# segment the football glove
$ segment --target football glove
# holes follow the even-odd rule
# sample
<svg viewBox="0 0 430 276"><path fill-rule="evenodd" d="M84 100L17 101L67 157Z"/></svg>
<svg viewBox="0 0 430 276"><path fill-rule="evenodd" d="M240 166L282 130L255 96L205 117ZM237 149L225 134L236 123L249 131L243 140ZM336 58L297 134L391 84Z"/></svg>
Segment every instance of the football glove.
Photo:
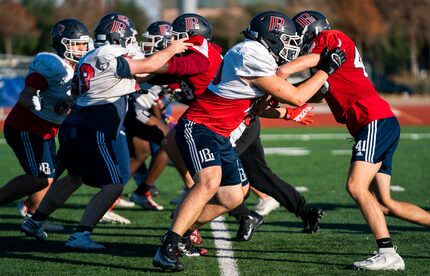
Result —
<svg viewBox="0 0 430 276"><path fill-rule="evenodd" d="M36 111L40 111L42 110L44 105L43 102L43 97L39 95L40 91L41 90L37 90L36 95L33 95L31 101L32 101L33 109Z"/></svg>
<svg viewBox="0 0 430 276"><path fill-rule="evenodd" d="M293 108L287 108L287 111L284 117L285 120L292 120L295 122L305 125L309 125L313 123L313 120L314 114L310 112L313 108L311 105L310 107L308 103L299 107Z"/></svg>
<svg viewBox="0 0 430 276"><path fill-rule="evenodd" d="M319 64L318 63L317 68L325 72L330 76L332 74L344 63L345 63L346 59L345 51L343 50L339 47L334 48L333 50L329 50L328 46L322 51Z"/></svg>

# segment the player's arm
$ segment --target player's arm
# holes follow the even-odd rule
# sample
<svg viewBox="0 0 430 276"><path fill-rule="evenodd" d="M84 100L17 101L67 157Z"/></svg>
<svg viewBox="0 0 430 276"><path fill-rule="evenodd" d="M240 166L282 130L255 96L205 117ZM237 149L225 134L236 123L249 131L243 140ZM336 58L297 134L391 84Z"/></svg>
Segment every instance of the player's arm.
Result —
<svg viewBox="0 0 430 276"><path fill-rule="evenodd" d="M304 70L317 66L320 61L320 55L318 54L312 53L307 55L298 57L298 58L285 64L280 66L277 71L277 75L285 79L294 73L303 71Z"/></svg>
<svg viewBox="0 0 430 276"><path fill-rule="evenodd" d="M26 77L25 82L25 86L20 94L18 99L18 103L24 107L29 109L33 109L39 112L43 107L43 101L41 97L42 91L45 91L48 87L48 83L45 77L38 73L33 72Z"/></svg>
<svg viewBox="0 0 430 276"><path fill-rule="evenodd" d="M183 38L176 41L172 41L168 47L162 50L157 52L149 57L144 59L135 60L127 59L130 69L132 75L148 73L154 72L168 62L168 60L172 58L175 54L182 53L188 49L193 44L185 42L188 38Z"/></svg>
<svg viewBox="0 0 430 276"><path fill-rule="evenodd" d="M248 82L259 87L260 89L273 96L281 101L289 103L293 105L300 106L304 105L321 87L330 75L332 74L346 61L345 52L338 47L330 51L326 48L321 55L320 61L317 66L319 70L310 78L296 87L283 78L276 75L270 76L247 78Z"/></svg>

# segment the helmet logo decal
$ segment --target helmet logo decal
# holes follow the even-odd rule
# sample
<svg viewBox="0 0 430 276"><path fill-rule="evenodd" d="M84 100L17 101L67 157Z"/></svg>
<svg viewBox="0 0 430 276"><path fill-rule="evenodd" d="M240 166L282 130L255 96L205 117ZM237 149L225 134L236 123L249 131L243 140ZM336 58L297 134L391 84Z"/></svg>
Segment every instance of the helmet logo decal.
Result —
<svg viewBox="0 0 430 276"><path fill-rule="evenodd" d="M269 31L276 30L282 32L284 31L285 27L285 19L281 17L275 16L271 16L270 18Z"/></svg>
<svg viewBox="0 0 430 276"><path fill-rule="evenodd" d="M116 33L114 32L121 34L121 36L123 36L127 27L127 25L123 22L114 20L110 33Z"/></svg>
<svg viewBox="0 0 430 276"><path fill-rule="evenodd" d="M194 17L187 17L188 18L185 18L186 29L185 31L187 32L191 29L200 29L199 25L199 21L198 18Z"/></svg>
<svg viewBox="0 0 430 276"><path fill-rule="evenodd" d="M162 24L158 26L160 33L163 36L165 36L168 31L169 31L170 27L170 25L166 24Z"/></svg>
<svg viewBox="0 0 430 276"><path fill-rule="evenodd" d="M296 21L297 23L304 28L305 27L316 21L316 18L309 14L309 13L305 13L301 15L296 19Z"/></svg>
<svg viewBox="0 0 430 276"><path fill-rule="evenodd" d="M65 26L61 24L57 24L56 31L58 34L59 35L61 36L64 30L65 30Z"/></svg>
<svg viewBox="0 0 430 276"><path fill-rule="evenodd" d="M118 19L124 22L129 26L130 26L130 21L128 17L124 15L117 15Z"/></svg>

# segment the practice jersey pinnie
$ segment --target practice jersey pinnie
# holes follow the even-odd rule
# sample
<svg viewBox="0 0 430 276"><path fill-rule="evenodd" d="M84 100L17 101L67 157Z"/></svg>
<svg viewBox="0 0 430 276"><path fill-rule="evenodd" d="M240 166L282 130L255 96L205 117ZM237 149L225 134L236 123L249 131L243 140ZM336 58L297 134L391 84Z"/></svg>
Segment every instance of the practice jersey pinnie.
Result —
<svg viewBox="0 0 430 276"><path fill-rule="evenodd" d="M328 79L327 93L324 96L335 118L338 123L346 124L349 131L353 136L358 133L359 130L373 121L394 116L388 103L380 97L368 78L360 55L353 41L346 35L340 31L332 30L328 30L320 33L310 46L310 53L320 54L325 47L333 48L338 47L346 51L346 62L333 74Z"/></svg>
<svg viewBox="0 0 430 276"><path fill-rule="evenodd" d="M104 45L90 52L80 60L76 73L74 88L72 92L78 95L76 104L67 118L66 122L73 125L102 132L114 140L118 135L122 124L124 120L127 108L127 99L126 95L136 91L136 82L133 76L131 75L129 66L124 56L127 54L127 49L116 45Z"/></svg>
<svg viewBox="0 0 430 276"><path fill-rule="evenodd" d="M250 40L246 40L238 44L229 50L225 56L216 76L209 86L207 91L201 96L196 99L187 110L184 115L185 118L199 124L202 124L222 136L229 137L232 131L237 128L248 114L252 106L254 100L264 95L264 92L256 86L251 85L241 77L257 77L272 76L276 75L277 65L275 60L266 49L265 47L258 42Z"/></svg>
<svg viewBox="0 0 430 276"><path fill-rule="evenodd" d="M42 92L44 106L41 111L30 110L34 115L49 122L60 125L66 116L66 113L62 114L58 114L55 110L56 105L63 104L71 106L73 99L71 93L71 83L74 71L71 66L56 54L48 53L40 53L34 57L33 61L29 66L29 74L34 73L42 75L46 80L48 84L48 88Z"/></svg>

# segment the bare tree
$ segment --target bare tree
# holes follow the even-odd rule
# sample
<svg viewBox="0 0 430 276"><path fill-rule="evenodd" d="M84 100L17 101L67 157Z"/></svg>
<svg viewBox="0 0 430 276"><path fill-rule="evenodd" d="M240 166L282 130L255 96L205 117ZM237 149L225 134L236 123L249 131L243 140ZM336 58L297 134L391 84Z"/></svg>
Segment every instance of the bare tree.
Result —
<svg viewBox="0 0 430 276"><path fill-rule="evenodd" d="M24 34L34 34L37 32L36 27L36 21L27 11L21 4L15 1L11 0L4 0L0 2L0 32L4 39L6 53L10 58L13 52L13 38L20 36Z"/></svg>

